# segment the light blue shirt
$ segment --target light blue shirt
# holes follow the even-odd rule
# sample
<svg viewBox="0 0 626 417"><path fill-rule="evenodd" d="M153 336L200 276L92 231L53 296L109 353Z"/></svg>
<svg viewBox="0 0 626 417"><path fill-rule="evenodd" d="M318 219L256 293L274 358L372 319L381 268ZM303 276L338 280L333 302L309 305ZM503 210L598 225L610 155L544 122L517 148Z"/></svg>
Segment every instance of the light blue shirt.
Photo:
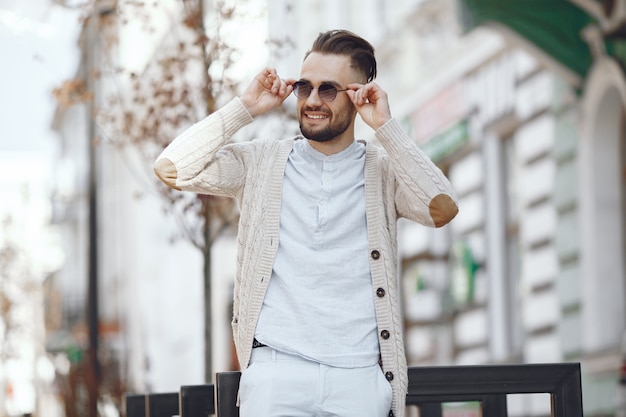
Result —
<svg viewBox="0 0 626 417"><path fill-rule="evenodd" d="M365 182L364 178L365 144L356 142L338 154L327 156L312 148L307 139L296 140L285 169L280 225L280 241L269 286L264 299L255 334L258 340L280 351L294 354L328 365L342 367L370 366L378 362L379 351L369 257L365 205Z"/></svg>

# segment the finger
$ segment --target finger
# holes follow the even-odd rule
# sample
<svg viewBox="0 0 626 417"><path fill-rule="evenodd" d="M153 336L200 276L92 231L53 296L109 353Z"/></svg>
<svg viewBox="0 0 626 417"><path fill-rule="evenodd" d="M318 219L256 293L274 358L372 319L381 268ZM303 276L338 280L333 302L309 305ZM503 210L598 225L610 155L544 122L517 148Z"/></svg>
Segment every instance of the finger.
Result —
<svg viewBox="0 0 626 417"><path fill-rule="evenodd" d="M263 87L268 91L273 94L277 93L280 84L279 80L278 82L274 79L270 77L266 79L264 83L263 82Z"/></svg>
<svg viewBox="0 0 626 417"><path fill-rule="evenodd" d="M383 99L385 95L384 91L382 91L378 85L372 82L365 85L361 90L360 98L361 98L363 104L366 103L372 103L376 102L381 99Z"/></svg>
<svg viewBox="0 0 626 417"><path fill-rule="evenodd" d="M362 96L364 99L368 99L376 93L376 85L372 83L368 83L361 89L362 91Z"/></svg>
<svg viewBox="0 0 626 417"><path fill-rule="evenodd" d="M274 68L267 67L261 72L260 77L261 85L266 89L272 91L275 85L276 79L278 78L276 72Z"/></svg>
<svg viewBox="0 0 626 417"><path fill-rule="evenodd" d="M279 96L283 97L286 95L287 89L288 87L286 81L282 79L279 80L278 90L277 92Z"/></svg>
<svg viewBox="0 0 626 417"><path fill-rule="evenodd" d="M296 80L292 78L288 78L286 79L281 79L281 84L279 93L281 97L285 98L293 92L293 85L296 81Z"/></svg>
<svg viewBox="0 0 626 417"><path fill-rule="evenodd" d="M293 78L288 78L283 80L285 91L284 89L285 97L290 95L294 90L294 85L297 81L297 79Z"/></svg>
<svg viewBox="0 0 626 417"><path fill-rule="evenodd" d="M367 89L366 91L366 86L363 87L358 89L355 94L356 100L357 105L361 106L367 103L368 93Z"/></svg>
<svg viewBox="0 0 626 417"><path fill-rule="evenodd" d="M261 71L257 76L256 78L262 81L266 80L267 79L272 75L272 68L268 67L267 67Z"/></svg>
<svg viewBox="0 0 626 417"><path fill-rule="evenodd" d="M294 78L288 78L284 80L286 87L286 91L287 95L291 94L292 93L294 89L294 85L298 80Z"/></svg>
<svg viewBox="0 0 626 417"><path fill-rule="evenodd" d="M277 94L282 95L285 93L287 85L285 81L274 71L269 77L270 81L272 82L271 87L271 91L273 94Z"/></svg>
<svg viewBox="0 0 626 417"><path fill-rule="evenodd" d="M362 99L362 91L361 87L356 89L348 89L346 92L348 95L353 104L357 107L362 107L362 105L367 103Z"/></svg>
<svg viewBox="0 0 626 417"><path fill-rule="evenodd" d="M265 70L265 76L269 78L272 78L276 76L277 74L276 69L271 67L267 67Z"/></svg>

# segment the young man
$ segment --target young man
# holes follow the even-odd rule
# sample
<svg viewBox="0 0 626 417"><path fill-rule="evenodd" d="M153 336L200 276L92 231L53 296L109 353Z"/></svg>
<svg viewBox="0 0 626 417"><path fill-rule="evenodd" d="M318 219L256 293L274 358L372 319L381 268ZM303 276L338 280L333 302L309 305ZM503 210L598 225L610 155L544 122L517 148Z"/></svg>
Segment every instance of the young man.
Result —
<svg viewBox="0 0 626 417"><path fill-rule="evenodd" d="M391 115L386 94L373 80L377 74L373 46L351 32L338 30L320 34L302 63L300 79L282 79L271 67L258 74L243 94L176 138L155 161L155 172L166 184L177 189L233 197L240 205L237 269L234 298L233 333L242 374L239 396L241 417L300 416L383 417L391 415L403 417L407 383L397 271L396 221L401 216L435 228L448 223L458 211L453 191L446 177L417 147ZM302 136L280 140L259 140L229 145L229 137L256 117L278 107L294 91ZM382 148L354 140L356 114L373 129Z"/></svg>

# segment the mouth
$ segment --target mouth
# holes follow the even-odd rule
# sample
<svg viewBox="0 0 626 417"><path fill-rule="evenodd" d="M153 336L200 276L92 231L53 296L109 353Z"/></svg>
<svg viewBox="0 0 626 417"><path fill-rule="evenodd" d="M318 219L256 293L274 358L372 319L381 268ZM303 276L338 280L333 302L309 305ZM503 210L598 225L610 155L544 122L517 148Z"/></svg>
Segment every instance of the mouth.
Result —
<svg viewBox="0 0 626 417"><path fill-rule="evenodd" d="M318 113L305 112L304 115L308 120L324 120L329 118L330 117L326 114Z"/></svg>

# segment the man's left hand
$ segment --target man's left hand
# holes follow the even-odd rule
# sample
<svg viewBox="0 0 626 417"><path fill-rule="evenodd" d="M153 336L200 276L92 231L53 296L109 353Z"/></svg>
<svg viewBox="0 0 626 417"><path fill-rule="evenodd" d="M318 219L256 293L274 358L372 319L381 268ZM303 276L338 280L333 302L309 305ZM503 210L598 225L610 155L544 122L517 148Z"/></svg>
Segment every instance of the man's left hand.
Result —
<svg viewBox="0 0 626 417"><path fill-rule="evenodd" d="M383 125L392 118L389 106L388 99L386 92L373 82L365 84L349 84L346 92L352 101L363 121L376 131Z"/></svg>

